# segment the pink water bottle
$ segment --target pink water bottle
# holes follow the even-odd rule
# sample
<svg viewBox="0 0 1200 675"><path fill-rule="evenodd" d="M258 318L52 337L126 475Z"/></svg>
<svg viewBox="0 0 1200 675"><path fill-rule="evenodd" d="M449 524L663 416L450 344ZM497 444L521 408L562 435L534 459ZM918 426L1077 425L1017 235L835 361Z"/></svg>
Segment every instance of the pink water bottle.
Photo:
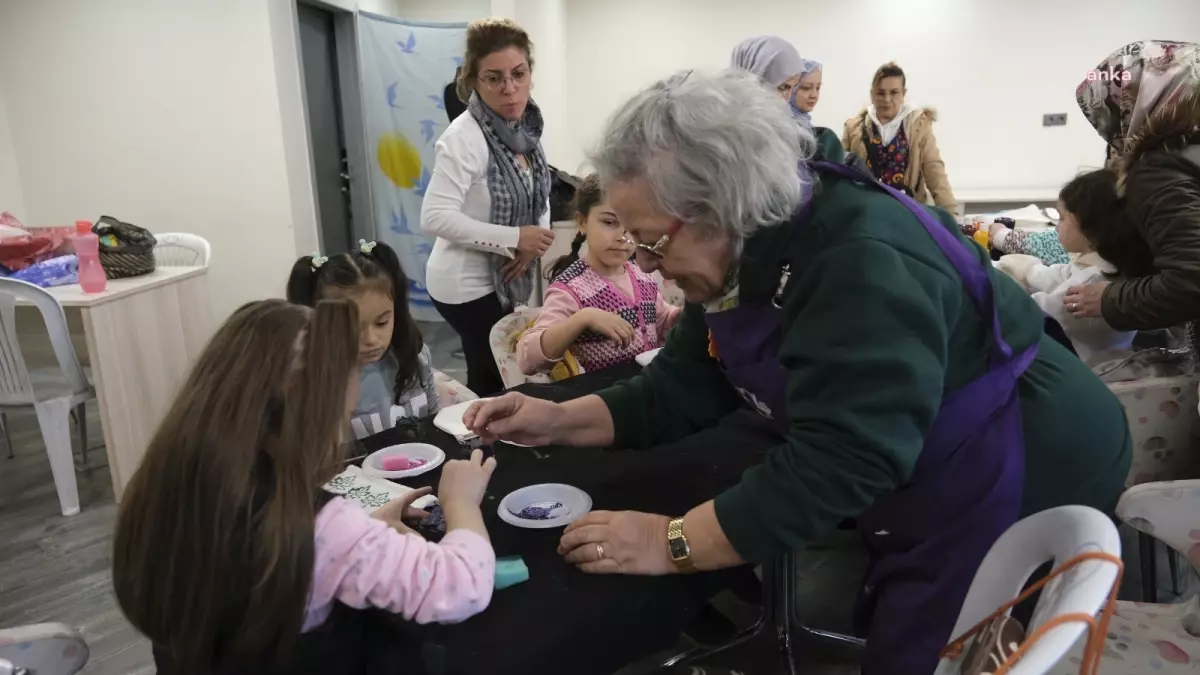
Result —
<svg viewBox="0 0 1200 675"><path fill-rule="evenodd" d="M99 259L99 239L92 231L92 225L86 221L77 221L74 242L78 263L78 269L79 283L85 293L99 293L106 290L106 277Z"/></svg>

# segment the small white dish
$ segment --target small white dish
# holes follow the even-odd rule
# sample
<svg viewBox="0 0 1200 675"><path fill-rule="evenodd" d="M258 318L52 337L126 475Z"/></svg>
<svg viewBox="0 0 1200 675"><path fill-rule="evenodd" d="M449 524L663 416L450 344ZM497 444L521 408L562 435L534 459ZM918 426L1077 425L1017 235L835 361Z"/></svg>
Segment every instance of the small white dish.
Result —
<svg viewBox="0 0 1200 675"><path fill-rule="evenodd" d="M661 348L657 348L639 354L635 356L635 361L643 367L648 366L661 350Z"/></svg>
<svg viewBox="0 0 1200 675"><path fill-rule="evenodd" d="M420 475L440 466L445 461L445 453L439 448L430 444L420 443L406 443L387 447L373 453L364 460L362 466L364 475L388 479L403 478ZM394 456L403 456L413 460L425 460L424 464L410 469L395 471L387 471L382 468L382 464L385 458Z"/></svg>
<svg viewBox="0 0 1200 675"><path fill-rule="evenodd" d="M589 495L578 488L569 485L549 483L528 486L510 493L502 499L498 508L498 516L507 523L516 527L531 529L547 529L564 527L590 511L592 507L592 501Z"/></svg>
<svg viewBox="0 0 1200 675"><path fill-rule="evenodd" d="M434 426L456 438L474 436L475 434L463 424L463 416L468 408L477 401L473 400L459 403L442 409L435 415ZM491 399L478 399L478 401L485 401Z"/></svg>

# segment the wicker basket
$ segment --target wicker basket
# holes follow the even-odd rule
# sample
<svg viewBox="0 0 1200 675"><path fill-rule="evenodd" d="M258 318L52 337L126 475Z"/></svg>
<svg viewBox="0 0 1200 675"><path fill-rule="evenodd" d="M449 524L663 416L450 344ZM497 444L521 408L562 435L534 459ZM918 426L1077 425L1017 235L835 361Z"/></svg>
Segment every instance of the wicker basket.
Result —
<svg viewBox="0 0 1200 675"><path fill-rule="evenodd" d="M155 267L154 249L157 243L156 238L147 229L107 216L102 216L93 227L93 232L100 238L99 259L108 279L120 279L148 274L154 271Z"/></svg>

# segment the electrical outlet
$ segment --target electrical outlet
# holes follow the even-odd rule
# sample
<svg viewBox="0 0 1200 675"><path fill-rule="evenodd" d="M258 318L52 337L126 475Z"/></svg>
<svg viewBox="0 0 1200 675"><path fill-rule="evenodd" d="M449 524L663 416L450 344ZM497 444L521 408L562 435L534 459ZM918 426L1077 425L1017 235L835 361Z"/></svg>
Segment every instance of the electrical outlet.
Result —
<svg viewBox="0 0 1200 675"><path fill-rule="evenodd" d="M1067 113L1060 114L1043 114L1043 127L1056 126L1062 126L1066 124Z"/></svg>

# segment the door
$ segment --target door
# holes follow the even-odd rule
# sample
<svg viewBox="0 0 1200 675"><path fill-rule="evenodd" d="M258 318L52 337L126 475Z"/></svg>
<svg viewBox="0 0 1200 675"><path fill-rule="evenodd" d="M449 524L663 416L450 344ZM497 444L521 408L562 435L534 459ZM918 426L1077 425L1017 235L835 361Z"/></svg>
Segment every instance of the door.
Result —
<svg viewBox="0 0 1200 675"><path fill-rule="evenodd" d="M297 7L302 66L319 226L323 255L336 254L351 250L353 240L349 167L346 148L344 123L341 112L341 97L333 16L329 11L300 2Z"/></svg>

